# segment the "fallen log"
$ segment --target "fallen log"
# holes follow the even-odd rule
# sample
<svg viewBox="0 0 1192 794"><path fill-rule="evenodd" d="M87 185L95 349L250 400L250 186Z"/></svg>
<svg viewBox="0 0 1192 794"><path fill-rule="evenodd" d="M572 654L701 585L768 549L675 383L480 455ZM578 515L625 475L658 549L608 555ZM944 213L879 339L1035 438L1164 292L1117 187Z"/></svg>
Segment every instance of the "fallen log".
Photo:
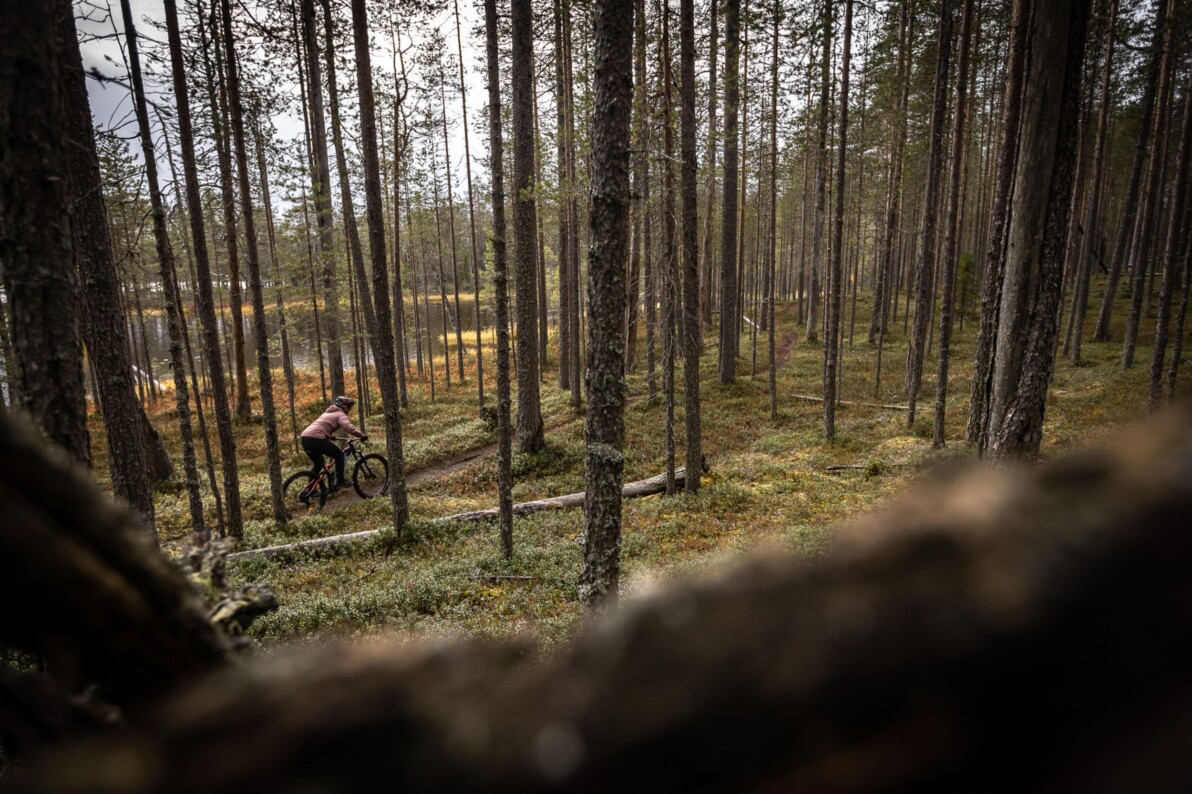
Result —
<svg viewBox="0 0 1192 794"><path fill-rule="evenodd" d="M227 561L233 561L272 557L300 551L307 552L328 547L374 539L389 530L385 528L357 532L237 552L227 556ZM583 506L585 495L584 491L561 496L515 504L512 511L516 515L526 515L538 512ZM643 497L666 492L666 474L645 479L625 484L622 490L622 498L627 499ZM435 523L496 521L499 514L496 508L472 511L436 518ZM680 489L685 483L685 467L676 467L675 472L675 486Z"/></svg>
<svg viewBox="0 0 1192 794"><path fill-rule="evenodd" d="M513 506L513 515L525 515L538 512L583 506L586 492L575 493L517 504ZM666 474L661 474L650 478L626 484L622 488L622 499L637 498L666 492ZM494 521L500 517L497 507L451 515L438 520L455 522ZM674 478L676 488L681 488L685 481L685 467L676 467Z"/></svg>
<svg viewBox="0 0 1192 794"><path fill-rule="evenodd" d="M903 405L861 402L837 401L837 406L874 408L886 410L908 411L908 406ZM822 403L824 398L808 395L790 395L791 399L807 402Z"/></svg>
<svg viewBox="0 0 1192 794"><path fill-rule="evenodd" d="M226 663L230 649L227 640L208 619L204 608L182 571L155 548L137 516L94 486L88 472L65 458L27 423L9 415L0 415L0 500L4 505L4 529L0 533L0 644L42 657L67 690L95 684L103 700L131 709Z"/></svg>

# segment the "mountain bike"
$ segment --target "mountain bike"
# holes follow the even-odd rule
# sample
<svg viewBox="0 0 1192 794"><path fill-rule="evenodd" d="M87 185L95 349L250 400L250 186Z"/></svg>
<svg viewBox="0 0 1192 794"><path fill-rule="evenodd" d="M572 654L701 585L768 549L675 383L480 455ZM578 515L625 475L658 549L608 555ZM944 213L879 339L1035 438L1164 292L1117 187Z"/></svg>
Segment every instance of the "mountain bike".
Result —
<svg viewBox="0 0 1192 794"><path fill-rule="evenodd" d="M316 514L322 509L331 493L335 464L334 459L329 459L316 477L308 469L296 472L288 477L284 485L285 500L288 507L294 513ZM388 460L378 453L364 454L361 449L363 441L336 437L335 442L347 442L340 446L344 453L355 461L351 470L352 487L361 499L369 499L386 493L390 482Z"/></svg>

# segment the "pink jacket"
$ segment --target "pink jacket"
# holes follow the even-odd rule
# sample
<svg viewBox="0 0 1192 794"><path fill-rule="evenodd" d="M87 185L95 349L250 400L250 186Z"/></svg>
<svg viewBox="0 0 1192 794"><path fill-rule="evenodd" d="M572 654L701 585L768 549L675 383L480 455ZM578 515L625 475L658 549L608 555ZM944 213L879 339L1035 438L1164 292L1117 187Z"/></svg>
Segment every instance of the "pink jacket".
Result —
<svg viewBox="0 0 1192 794"><path fill-rule="evenodd" d="M302 431L301 436L328 439L334 438L336 431L341 429L358 438L363 438L364 434L350 422L344 410L338 406L332 404L315 420Z"/></svg>

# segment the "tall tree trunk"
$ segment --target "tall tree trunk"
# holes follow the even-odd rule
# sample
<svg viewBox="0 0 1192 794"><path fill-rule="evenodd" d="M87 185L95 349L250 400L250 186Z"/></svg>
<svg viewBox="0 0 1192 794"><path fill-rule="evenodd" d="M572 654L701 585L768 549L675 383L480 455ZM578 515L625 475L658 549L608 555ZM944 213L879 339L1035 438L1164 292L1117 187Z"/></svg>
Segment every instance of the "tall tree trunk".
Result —
<svg viewBox="0 0 1192 794"><path fill-rule="evenodd" d="M1073 185L1085 40L1091 0L1066 0L1037 4L1033 28L1015 192L1015 212L1011 225L998 338L991 430L993 457L998 460L1038 455L1047 394L1055 359L1062 274ZM1015 290L1027 291L1031 282L1037 283L1034 295L1021 302Z"/></svg>
<svg viewBox="0 0 1192 794"><path fill-rule="evenodd" d="M709 63L708 86L707 157L700 270L701 276L701 348L703 329L712 323L714 267L713 247L716 189L717 104L718 97L717 82L718 33L718 20L719 0L712 0L710 13L708 55Z"/></svg>
<svg viewBox="0 0 1192 794"><path fill-rule="evenodd" d="M271 368L268 346L268 335L261 277L258 246L248 167L239 76L231 23L230 0L221 0L225 56L227 69L231 123L244 220L247 264L249 269L249 290L252 303L257 352L257 364L266 448L266 466L270 484L272 513L275 521L283 523L287 518L282 487L280 452L277 432Z"/></svg>
<svg viewBox="0 0 1192 794"><path fill-rule="evenodd" d="M778 166L777 131L779 70L779 29L782 16L778 2L773 7L772 32L770 141L769 150L769 197L770 211L767 253L767 288L763 312L768 330L768 376L770 418L773 423L778 421L777 402L777 370L776 331L774 318L776 260L777 256L777 230L778 200L777 188Z"/></svg>
<svg viewBox="0 0 1192 794"><path fill-rule="evenodd" d="M1163 258L1163 275L1160 290L1157 322L1150 369L1148 408L1153 411L1158 407L1162 396L1164 361L1167 347L1172 297L1179 279L1181 257L1188 246L1188 215L1186 211L1189 176L1189 160L1192 156L1192 78L1185 87L1182 126L1175 180L1172 186L1171 215Z"/></svg>
<svg viewBox="0 0 1192 794"><path fill-rule="evenodd" d="M119 292L119 278L113 259L107 213L101 190L101 176L72 4L62 0L57 5L60 92L68 141L65 151L72 207L70 221L72 248L81 283L82 329L89 358L95 370L96 398L102 406L114 493L139 513L148 532L155 533L155 519L148 465L149 447L160 440L144 431L149 422L137 398Z"/></svg>
<svg viewBox="0 0 1192 794"><path fill-rule="evenodd" d="M464 370L463 366L464 348L462 332L462 316L459 292L458 243L455 227L455 211L453 195L453 184L445 98L446 76L443 70L443 63L440 57L439 64L440 71L439 78L445 165L445 178L448 203L448 229L453 279L455 318L454 324L457 346L458 373L460 384L464 382ZM535 276L537 282L537 257L535 256ZM538 324L537 316L534 323Z"/></svg>
<svg viewBox="0 0 1192 794"><path fill-rule="evenodd" d="M221 357L204 218L202 199L194 148L194 138L185 70L175 0L163 0L169 40L173 84L179 127L179 140L181 148L194 256L197 270L197 300L201 331L206 354L220 446L228 531L235 539L243 536L243 528L236 448Z"/></svg>
<svg viewBox="0 0 1192 794"><path fill-rule="evenodd" d="M1125 331L1121 363L1122 368L1132 367L1146 288L1146 277L1151 268L1151 255L1154 237L1159 236L1159 222L1162 185L1166 171L1168 130L1174 69L1178 54L1173 40L1177 26L1170 21L1179 13L1179 0L1172 0L1171 8L1172 16L1167 24L1162 53L1152 149L1145 183L1146 187L1139 216L1138 237L1133 256L1133 274L1130 307Z"/></svg>
<svg viewBox="0 0 1192 794"><path fill-rule="evenodd" d="M680 81L681 165L680 188L682 195L683 345L685 401L685 471L689 473L685 479L684 488L687 493L698 493L702 468L701 457L700 359L701 355L700 278L698 257L696 128L695 105L695 57L694 0L680 0L680 47L681 69Z"/></svg>
<svg viewBox="0 0 1192 794"><path fill-rule="evenodd" d="M948 80L952 41L952 24L953 10L951 0L940 0L940 23L934 84L934 98L931 119L922 232L915 273L916 289L915 322L908 352L906 383L908 399L907 426L912 426L915 418L930 324L935 281L940 185L943 161L943 144Z"/></svg>
<svg viewBox="0 0 1192 794"><path fill-rule="evenodd" d="M65 11L56 3L12 3L0 15L0 144L0 258L11 325L12 370L8 379L16 384L14 404L27 412L45 435L83 465L90 465L90 441L87 428L82 345L79 332L80 305L79 280L73 257L69 186L67 121L60 98L62 81L56 15Z"/></svg>
<svg viewBox="0 0 1192 794"><path fill-rule="evenodd" d="M806 325L806 339L813 342L818 338L820 289L820 274L823 269L823 241L826 218L826 197L828 174L828 162L827 143L830 108L831 72L832 12L833 0L825 0L821 16L822 32L821 75L821 86L817 142L817 162L811 269L810 270Z"/></svg>
<svg viewBox="0 0 1192 794"><path fill-rule="evenodd" d="M399 120L399 111L405 99L405 93L402 89L398 79L396 44L394 44L394 94L393 131L394 146L393 165L393 285L394 335L400 405L403 409L408 406L407 373L409 357L406 332L401 248L402 244L400 216L401 190L401 164L408 147L408 138L402 135Z"/></svg>
<svg viewBox="0 0 1192 794"><path fill-rule="evenodd" d="M881 388L882 357L891 304L896 308L898 285L896 279L897 252L899 244L899 229L903 197L903 171L907 133L907 112L911 71L910 58L913 18L909 13L909 0L902 0L899 15L899 44L897 72L900 88L893 98L890 131L890 174L886 203L886 222L882 255L875 283L875 295L869 335L870 343L877 337L874 397L879 399Z"/></svg>
<svg viewBox="0 0 1192 794"><path fill-rule="evenodd" d="M569 309L571 298L569 258L570 244L570 228L567 197L571 189L568 182L567 105L564 63L562 0L552 2L554 27L553 47L555 79L557 177L557 221L559 225L556 255L558 273L559 293L558 337L559 345L558 385L561 390L569 390L571 386ZM515 252L517 243L515 226Z"/></svg>
<svg viewBox="0 0 1192 794"><path fill-rule="evenodd" d="M460 75L460 88L462 112L462 123L465 153L465 174L467 182L469 218L469 236L474 299L474 320L476 343L478 406L484 407L483 366L481 328L479 265L479 252L477 246L474 193L471 170L470 141L468 123L467 98L458 0L454 0L454 12ZM545 306L544 280L540 271L540 292ZM541 353L545 358L544 335L540 340ZM545 320L539 324L545 333Z"/></svg>
<svg viewBox="0 0 1192 794"><path fill-rule="evenodd" d="M1098 342L1110 339L1110 328L1117 289L1137 219L1139 194L1144 166L1149 152L1156 92L1158 86L1168 18L1168 0L1157 0L1153 36L1149 54L1139 114L1139 139L1135 151L1125 195L1120 204L1118 233L1112 256L1108 278L1093 339Z"/></svg>
<svg viewBox="0 0 1192 794"><path fill-rule="evenodd" d="M1185 221L1186 228L1181 268L1183 276L1182 294L1179 310L1177 314L1173 344L1172 359L1167 371L1167 394L1169 401L1175 398L1177 374L1182 355L1185 324L1187 317L1190 293L1192 289L1192 248L1189 244L1189 236L1192 232L1192 209L1187 209Z"/></svg>
<svg viewBox="0 0 1192 794"><path fill-rule="evenodd" d="M631 198L633 202L632 221L632 240L628 278L625 365L627 372L635 368L637 357L637 341L640 309L639 290L641 279L641 262L643 254L648 255L643 249L644 217L649 208L643 196L648 168L648 112L646 92L646 40L645 5L644 0L635 0L635 24L634 45L635 77L633 117L633 145Z"/></svg>
<svg viewBox="0 0 1192 794"><path fill-rule="evenodd" d="M1078 264L1076 290L1072 312L1072 336L1071 359L1074 364L1080 364L1083 336L1083 328L1088 306L1088 294L1095 241L1101 237L1101 203L1106 141L1110 124L1110 112L1112 101L1113 67L1118 6L1118 0L1111 0L1107 16L1107 40L1091 180L1091 190L1084 222L1084 238Z"/></svg>
<svg viewBox="0 0 1192 794"><path fill-rule="evenodd" d="M274 282L275 292L275 304L277 312L283 369L287 390L287 400L290 417L291 430L296 446L300 444L297 424L295 400L295 375L290 348L282 288L283 279L278 260L274 217L266 163L266 147L258 114L253 130L257 161L258 175L265 214L270 253L270 276Z"/></svg>
<svg viewBox="0 0 1192 794"><path fill-rule="evenodd" d="M370 254L372 269L372 298L375 304L375 316L369 325L384 411L390 482L389 489L395 530L400 533L410 517L404 469L402 430L395 367L391 314L389 304L388 274L383 203L378 152L367 14L365 0L352 0L351 5L360 114L360 139L365 181L365 193ZM357 268L364 302L368 300L363 268ZM366 322L371 313L366 309Z"/></svg>
<svg viewBox="0 0 1192 794"><path fill-rule="evenodd" d="M228 291L232 318L230 335L232 359L229 363L229 370L235 374L235 408L238 418L246 420L251 416L251 400L249 393L245 350L239 251L235 200L232 172L227 79L223 52L220 45L222 37L216 19L217 10L212 7L211 34L215 52L215 68L212 76L210 64L206 62L208 87L212 117L212 128L218 156L225 239L228 252ZM206 58L206 39L204 34L203 45ZM218 100L216 93L216 83L218 83Z"/></svg>
<svg viewBox="0 0 1192 794"><path fill-rule="evenodd" d="M540 405L536 334L530 332L537 321L537 292L535 259L536 205L531 74L534 68L531 0L511 0L512 30L513 178L513 216L515 260L516 324L518 399L517 445L519 452L536 452L544 447L544 428Z"/></svg>
<svg viewBox="0 0 1192 794"><path fill-rule="evenodd" d="M503 556L508 560L513 554L512 516L512 439L510 390L508 276L506 249L506 232L501 104L497 9L495 0L485 0L486 48L489 106L490 158L492 196L492 234L494 285L496 306L498 450L498 487L499 531Z"/></svg>
<svg viewBox="0 0 1192 794"><path fill-rule="evenodd" d="M546 369L549 358L548 342L550 309L546 280L545 240L543 213L536 213L536 267L538 288L539 310L537 325L537 333L539 349L540 379L542 383L546 383ZM532 76L532 90L534 102L535 176L536 184L543 184L542 172L543 154L539 111L537 69Z"/></svg>
<svg viewBox="0 0 1192 794"><path fill-rule="evenodd" d="M651 181L653 177L653 169L648 159L644 169L645 176L642 186L643 228L643 271L645 308L647 381L648 396L652 402L657 392L656 363L657 304L657 279L654 266L653 245L653 227L654 209L651 199ZM644 141L643 154L648 151L653 142L652 125L646 121L646 137ZM645 31L644 14L645 0L638 0L638 6L642 16L641 31Z"/></svg>
<svg viewBox="0 0 1192 794"><path fill-rule="evenodd" d="M445 388L449 390L451 384L450 365L450 348L448 332L448 321L451 316L451 311L446 291L445 273L443 266L442 228L439 190L437 154L433 140L427 139L427 146L430 152L430 171L435 222L436 261L438 273L438 286L440 297L443 345Z"/></svg>
<svg viewBox="0 0 1192 794"><path fill-rule="evenodd" d="M166 223L165 212L160 189L139 57L139 45L129 0L120 0L136 114L149 194L156 251L159 263L168 327L171 367L183 458L183 468L192 524L192 535L200 544L207 539L192 428L182 334L181 300L178 291L174 257Z"/></svg>
<svg viewBox="0 0 1192 794"><path fill-rule="evenodd" d="M1019 145L1019 130L1022 110L1028 40L1032 0L1014 0L1010 25L1011 33L1008 51L1001 127L985 272L982 290L980 324L974 357L973 376L966 439L984 453L989 443L998 324L1002 304L1012 197Z"/></svg>
<svg viewBox="0 0 1192 794"><path fill-rule="evenodd" d="M844 286L843 277L846 168L849 102L849 76L851 53L853 1L846 0L842 49L839 124L836 144L837 150L834 221L831 268L828 293L829 301L824 349L823 389L824 397L824 430L826 439L831 440L835 438L835 413L838 385L838 367Z"/></svg>
<svg viewBox="0 0 1192 794"><path fill-rule="evenodd" d="M738 151L739 60L740 56L740 0L725 0L725 108L723 198L721 234L720 325L719 342L718 383L724 385L734 383L739 342L737 259Z"/></svg>
<svg viewBox="0 0 1192 794"><path fill-rule="evenodd" d="M962 16L956 98L953 113L952 143L948 208L945 217L945 241L942 266L943 292L940 307L939 342L937 366L937 382L933 436L933 448L939 449L945 445L945 413L948 389L948 379L956 273L958 268L959 238L961 231L960 200L962 164L966 142L965 120L967 112L968 75L973 21L973 0L964 0Z"/></svg>
<svg viewBox="0 0 1192 794"><path fill-rule="evenodd" d="M569 190L567 194L568 202L569 248L568 257L570 297L567 318L569 324L571 388L571 407L577 411L581 406L582 391L581 348L581 303L579 249L579 215L578 194L577 157L573 65L572 30L572 16L570 0L563 0L563 24L564 66L567 136L567 165Z"/></svg>
<svg viewBox="0 0 1192 794"><path fill-rule="evenodd" d="M379 298L387 301L387 296L369 296L365 270L363 250L354 205L351 197L349 176L347 166L348 152L343 139L343 127L340 109L337 74L335 60L335 33L333 12L329 0L321 0L324 21L326 45L323 51L325 59L333 141L337 155L336 160L342 212L347 243L349 264L362 293L366 296L363 301L366 319L372 312L373 301ZM366 357L357 356L356 367L358 373L367 371ZM367 401L363 393L362 419ZM335 328L339 327L337 318ZM367 378L362 383L367 384Z"/></svg>
<svg viewBox="0 0 1192 794"><path fill-rule="evenodd" d="M674 170L674 144L672 103L673 83L669 32L670 0L660 0L659 7L661 20L660 67L662 101L663 155L661 159L663 186L663 245L661 278L662 298L663 393L665 404L665 451L666 495L672 495L675 489L675 439L674 422L676 342L675 338L676 314L675 300L679 267L677 263Z"/></svg>
<svg viewBox="0 0 1192 794"><path fill-rule="evenodd" d="M342 395L346 390L342 349L334 221L331 202L331 184L321 69L319 45L314 0L301 0L302 25L307 64L308 94L310 102L311 141L314 155L311 165L312 194L316 212L319 257L322 267L324 295L323 336L327 343L330 388L334 395ZM345 169L343 149L337 137L336 145L341 185ZM329 57L328 85L332 80L333 59ZM329 37L326 45L329 55L333 52L334 42ZM325 23L330 29L331 19L324 4ZM333 91L333 121L336 115Z"/></svg>
<svg viewBox="0 0 1192 794"><path fill-rule="evenodd" d="M633 0L596 0L594 21L595 89L592 129L592 164L588 293L590 312L587 353L585 444L585 493L584 568L580 578L580 595L589 612L616 604L619 580L624 427L623 361L624 269L626 256L629 207L629 129L632 83Z"/></svg>

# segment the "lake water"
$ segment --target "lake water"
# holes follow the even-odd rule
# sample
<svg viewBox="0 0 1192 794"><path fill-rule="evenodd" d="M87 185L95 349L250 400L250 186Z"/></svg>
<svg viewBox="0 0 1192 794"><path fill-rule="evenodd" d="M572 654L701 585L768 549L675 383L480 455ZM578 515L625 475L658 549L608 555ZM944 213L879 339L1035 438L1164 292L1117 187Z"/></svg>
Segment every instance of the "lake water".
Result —
<svg viewBox="0 0 1192 794"><path fill-rule="evenodd" d="M299 370L317 371L318 367L314 313L305 305L291 305L286 308L287 335L294 367ZM159 378L169 373L169 342L167 320L164 315L145 316L145 329L154 372ZM443 351L443 308L440 300L434 296L429 305L432 354L441 356ZM270 354L275 366L280 366L280 340L278 314L274 305L268 305L266 323L270 339ZM475 345L473 299L461 295L460 306L465 347L469 350ZM243 313L243 320L247 362L250 370L255 366L256 337L251 309L247 304ZM345 310L340 318L342 323L341 346L345 367L352 369L356 366L351 337L350 315ZM408 359L413 362L415 358L413 302L407 300L405 304L405 323ZM193 316L188 316L190 340L197 361L201 340L198 324ZM230 338L231 330L230 308L225 307L226 320L216 317L222 343ZM420 301L419 309L423 352L425 357L427 340L426 305ZM455 333L452 321L455 314L454 302L449 294L448 333L453 344ZM143 360L142 346L134 316L134 347L137 361ZM482 305L481 314L482 326L486 329L493 327L492 310ZM373 360L366 339L362 339L368 361ZM322 355L326 356L326 342L324 338Z"/></svg>

